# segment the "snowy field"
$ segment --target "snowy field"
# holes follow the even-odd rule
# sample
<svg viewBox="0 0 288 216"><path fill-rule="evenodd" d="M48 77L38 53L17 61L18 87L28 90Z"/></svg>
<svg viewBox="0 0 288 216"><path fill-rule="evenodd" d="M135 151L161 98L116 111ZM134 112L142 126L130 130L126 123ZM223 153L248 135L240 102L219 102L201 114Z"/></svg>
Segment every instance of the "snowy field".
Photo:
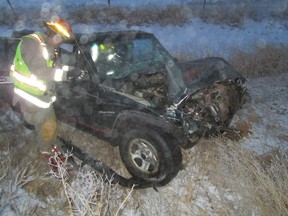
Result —
<svg viewBox="0 0 288 216"><path fill-rule="evenodd" d="M198 58L208 56L218 56L229 59L234 52L240 50L251 53L256 47L262 48L269 44L280 45L288 45L288 31L287 20L281 20L266 18L256 21L247 19L241 27L233 27L225 25L216 25L205 23L200 19L195 18L181 27L172 25L162 26L158 24L138 26L128 26L123 22L112 25L82 24L73 24L74 32L93 32L110 30L137 29L154 33L168 51L175 55L185 55L189 58ZM243 108L235 117L232 123L236 125L245 123L250 125L249 134L238 142L259 154L264 154L278 148L288 153L288 71L283 71L283 74L271 77L248 78L247 86L251 95L252 101ZM218 206L209 197L219 198L219 192L216 186L212 184L209 178L205 176L198 180L201 165L194 161L187 163L188 167L196 164L195 168L186 168L168 185L159 189L158 194L152 189L147 189L135 192L134 198L129 199L124 215L228 215L217 211ZM61 5L61 12L66 7L96 4L104 7L108 1L79 0L72 3L68 0L51 1L37 0L9 0L17 13L21 8L46 7L55 7ZM163 7L167 4L180 4L188 6L195 4L202 6L203 0L157 0L151 1L132 0L128 1L111 0L111 5L115 6L136 7L149 7L156 5ZM41 199L28 195L24 190L15 188L13 195L21 207L18 212L29 212L25 206L32 206L36 204L43 207L46 203ZM253 7L259 3L259 10L276 12L288 10L288 1L267 1L254 0ZM20 30L25 28L38 30L39 27L34 23L16 21L11 26L0 25L0 36L9 36L15 30ZM17 215L16 211L11 208L8 201L3 201L6 188L14 186L12 181L0 184L0 209L0 215ZM227 4L238 1L221 0L207 0L207 5ZM0 10L10 10L7 0L0 0ZM15 120L13 113L7 112L0 120L6 119ZM188 185L183 181L189 179L194 185ZM50 196L50 203L60 201ZM64 215L63 211L58 211L53 215ZM7 139L0 135L1 143ZM258 215L256 210L251 212L251 215ZM13 124L17 126L17 120ZM230 192L224 195L230 196ZM177 200L177 208L174 207Z"/></svg>
<svg viewBox="0 0 288 216"><path fill-rule="evenodd" d="M283 0L269 1L255 1L239 3L238 1L213 0L207 0L207 8L222 4L231 4L232 9L236 5L243 7L249 5L255 10L259 10L258 14L262 14L263 18L259 21L255 21L250 19L246 19L241 27L233 27L222 24L216 25L205 23L197 17L182 26L169 25L167 26L162 26L156 23L151 25L133 26L127 25L124 19L118 23L111 25L99 25L91 23L87 24L79 24L75 23L72 27L75 32L84 32L88 33L95 32L100 32L110 30L137 29L153 33L170 52L175 55L187 55L187 58L200 58L208 55L229 58L234 52L239 50L249 52L258 47L264 47L268 44L288 44L288 31L287 20L282 21L278 19L270 19L271 13L279 14L288 10L288 2ZM16 0L11 2L16 13L24 9L36 7L43 11L47 10L51 12L54 10L66 18L67 14L64 7L72 8L77 6L94 4L102 6L108 3L103 0L93 1L81 0L73 2L66 0L59 1L31 0L28 1ZM139 1L128 1L111 0L111 5L126 7L157 7L171 4L182 5L186 7L202 7L203 1L199 0L183 0ZM25 10L21 15L19 20L15 20L12 25L6 26L0 25L0 36L9 36L15 30L31 29L38 30L42 22L35 22L35 20L28 20L29 11ZM0 10L11 10L6 0L0 0L0 4L3 8Z"/></svg>

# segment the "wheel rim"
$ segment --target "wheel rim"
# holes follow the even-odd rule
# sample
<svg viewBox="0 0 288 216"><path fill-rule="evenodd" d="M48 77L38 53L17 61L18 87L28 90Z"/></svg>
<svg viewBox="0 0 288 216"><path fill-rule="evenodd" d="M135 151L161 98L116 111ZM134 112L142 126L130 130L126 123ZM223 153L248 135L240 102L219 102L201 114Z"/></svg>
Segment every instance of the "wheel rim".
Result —
<svg viewBox="0 0 288 216"><path fill-rule="evenodd" d="M157 172L158 170L159 165L159 161L157 151L151 143L146 140L138 138L132 140L129 145L129 156L132 162L134 167L140 171L146 174L153 174Z"/></svg>

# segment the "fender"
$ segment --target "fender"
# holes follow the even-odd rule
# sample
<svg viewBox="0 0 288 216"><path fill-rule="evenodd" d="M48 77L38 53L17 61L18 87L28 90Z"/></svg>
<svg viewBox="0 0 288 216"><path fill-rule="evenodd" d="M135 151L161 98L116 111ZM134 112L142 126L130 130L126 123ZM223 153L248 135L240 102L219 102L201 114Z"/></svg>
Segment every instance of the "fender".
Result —
<svg viewBox="0 0 288 216"><path fill-rule="evenodd" d="M139 124L140 121L141 123L141 127L146 126L144 127L152 128L160 133L163 133L168 135L175 140L176 145L180 145L182 148L186 148L186 146L189 146L190 142L186 136L184 134L181 127L177 127L166 119L149 114L134 110L129 110L119 113L119 114L115 120L112 129L112 137L113 141L117 136L119 139L119 133L121 134L125 133L125 130L129 130L132 128L137 128ZM115 146L120 142L113 142L113 146L114 144Z"/></svg>

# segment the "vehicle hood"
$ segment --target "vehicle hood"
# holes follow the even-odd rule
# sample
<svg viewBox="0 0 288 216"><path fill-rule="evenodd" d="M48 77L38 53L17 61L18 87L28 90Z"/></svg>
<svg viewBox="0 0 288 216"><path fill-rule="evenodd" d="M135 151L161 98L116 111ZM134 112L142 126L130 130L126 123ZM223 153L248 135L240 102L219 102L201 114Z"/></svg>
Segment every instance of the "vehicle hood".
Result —
<svg viewBox="0 0 288 216"><path fill-rule="evenodd" d="M178 62L173 64L169 64L165 65L169 75L169 83L168 92L174 103L176 103L188 94L191 94L196 91L207 86L211 85L216 82L220 82L226 80L231 80L235 81L237 80L243 83L245 82L245 78L234 69L228 62L221 58L216 57L206 58L193 61L182 62Z"/></svg>

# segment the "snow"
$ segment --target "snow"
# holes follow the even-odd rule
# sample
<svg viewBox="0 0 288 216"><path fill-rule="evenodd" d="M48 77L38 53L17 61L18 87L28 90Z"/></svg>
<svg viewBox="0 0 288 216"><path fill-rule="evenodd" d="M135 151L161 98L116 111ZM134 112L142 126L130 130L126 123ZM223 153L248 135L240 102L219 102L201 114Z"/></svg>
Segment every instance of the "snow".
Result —
<svg viewBox="0 0 288 216"><path fill-rule="evenodd" d="M217 56L228 58L237 50L241 50L247 52L251 52L256 47L264 47L268 44L272 44L279 45L283 44L288 45L288 32L287 21L264 19L260 21L245 20L244 25L240 27L233 27L222 25L216 25L204 23L199 19L195 18L189 23L182 26L161 26L158 24L139 26L127 26L125 22L113 25L74 24L72 27L75 32L86 32L86 33L110 30L135 29L140 29L149 32L154 33L167 50L174 55L182 54L196 58L208 56ZM240 121L244 119L248 119L250 114L254 112L257 117L258 121L252 122L251 135L239 141L245 146L261 154L267 152L276 147L288 152L287 130L288 132L288 79L287 72L279 76L248 79L247 86L253 100L243 108L235 117L234 122ZM83 0L73 1L73 6L70 0L55 1L39 0L10 0L15 10L20 10L20 8L45 7L52 7L56 5L61 5L63 11L66 5L71 7L85 5L98 4L102 6L107 4L107 0ZM188 5L194 3L202 4L203 0L152 0L148 1L138 0L128 0L124 1L116 0L111 0L111 5L118 5L130 7L134 7L158 5L163 6L167 4L183 4ZM199 197L195 197L194 206L199 206L212 213L210 202L200 195L205 194L207 189L212 194L218 197L216 188L210 183L208 179L203 179L200 186L196 184L192 187L198 186ZM37 30L39 27L31 23L18 21L12 26L0 26L0 36L10 36L15 29L20 30L25 28L30 29ZM163 193L155 194L153 200L144 199L145 194L139 197L144 200L142 204L146 205L148 209L152 202L158 202L164 206L169 206L169 200L162 198ZM177 191L181 182L181 178L177 178L171 186L164 188L183 195L189 195L189 191L182 189ZM0 120L7 119L17 125L5 125L6 129L17 126L20 122L17 116L13 116L10 109L5 116L0 116ZM273 1L265 1L274 6L274 11L284 11L288 6L287 1L276 1L280 4L273 4ZM181 202L181 211L185 214L191 212L191 206L186 206ZM0 0L1 11L10 7L6 0ZM135 210L127 209L126 215L136 215L140 213ZM232 2L227 0L226 1L206 0L215 4L221 2ZM27 196L22 190L18 190L19 195ZM32 203L36 202L34 198L27 198ZM10 209L5 209L5 213L11 213ZM158 211L162 212L160 204ZM269 82L269 88L266 87ZM150 209L152 214L154 210Z"/></svg>
<svg viewBox="0 0 288 216"><path fill-rule="evenodd" d="M284 23L257 22L249 20L240 28L203 23L200 19L195 19L189 24L182 26L166 26L164 27L159 25L139 26L134 26L128 27L122 24L111 26L77 24L73 26L74 32L84 32L88 34L96 31L119 30L130 29L147 31L154 34L172 55L185 54L188 56L198 57L211 56L218 56L228 58L235 50L239 50L247 52L251 52L256 46L262 48L268 44L280 45L281 44L288 44L288 36L287 38L288 29Z"/></svg>
<svg viewBox="0 0 288 216"><path fill-rule="evenodd" d="M141 28L146 31L154 33L160 40L165 47L172 53L184 53L188 55L196 55L197 57L201 57L209 55L218 56L228 58L236 50L240 50L248 52L253 50L257 46L262 47L269 43L272 43L278 45L282 43L288 44L288 36L287 38L288 28L284 29L284 24L276 24L265 22L261 23L252 21L247 21L242 28L236 28L203 23L201 20L197 19L192 21L192 23L181 27L169 26L164 28L159 26L152 26Z"/></svg>
<svg viewBox="0 0 288 216"><path fill-rule="evenodd" d="M288 141L284 139L287 135L288 127L288 97L287 93L288 85L288 76L286 72L284 74L276 76L263 77L251 79L247 82L247 86L252 99L252 101L245 106L235 117L235 121L242 119L248 119L250 114L254 111L257 116L259 121L253 122L250 136L241 140L242 143L259 154L264 154L278 147L288 154ZM267 88L267 83L269 83L269 88Z"/></svg>
<svg viewBox="0 0 288 216"><path fill-rule="evenodd" d="M83 32L87 33L96 32L101 32L109 30L138 29L153 33L172 55L183 54L197 58L208 56L218 56L228 58L237 50L248 52L252 51L256 47L264 47L268 44L272 44L279 45L288 43L288 29L286 21L264 19L261 21L254 21L249 19L245 20L243 26L237 27L233 27L225 25L215 25L207 23L203 23L199 18L193 18L190 23L180 26L169 25L167 26L161 26L158 24L139 26L127 26L127 22L124 20L117 24L113 25L81 24L72 24L73 32ZM50 9L57 4L70 5L68 0L56 1L49 2L44 0L42 1L29 0L27 5L27 1L18 0L11 2L16 11L23 6L27 8L32 5L35 7L47 7L47 3ZM0 26L0 36L8 36L12 34L13 30L31 29L36 30L40 29L38 23L33 23L26 21L19 20L12 26ZM162 1L123 1L110 0L115 5L121 2L121 6L126 6L135 5L139 7L146 2L145 5L156 4L165 5L170 3L187 5L190 2L196 2L200 4L204 1L192 1L186 0L178 1L174 0ZM278 11L287 9L288 3L277 0L281 3L273 5L273 11ZM96 3L98 4L107 1L93 1L82 0L73 2L74 6ZM2 6L7 6L6 0L0 0ZM267 3L267 11L271 11L270 5ZM208 1L206 2L220 2L218 1ZM63 5L60 14L64 9Z"/></svg>

